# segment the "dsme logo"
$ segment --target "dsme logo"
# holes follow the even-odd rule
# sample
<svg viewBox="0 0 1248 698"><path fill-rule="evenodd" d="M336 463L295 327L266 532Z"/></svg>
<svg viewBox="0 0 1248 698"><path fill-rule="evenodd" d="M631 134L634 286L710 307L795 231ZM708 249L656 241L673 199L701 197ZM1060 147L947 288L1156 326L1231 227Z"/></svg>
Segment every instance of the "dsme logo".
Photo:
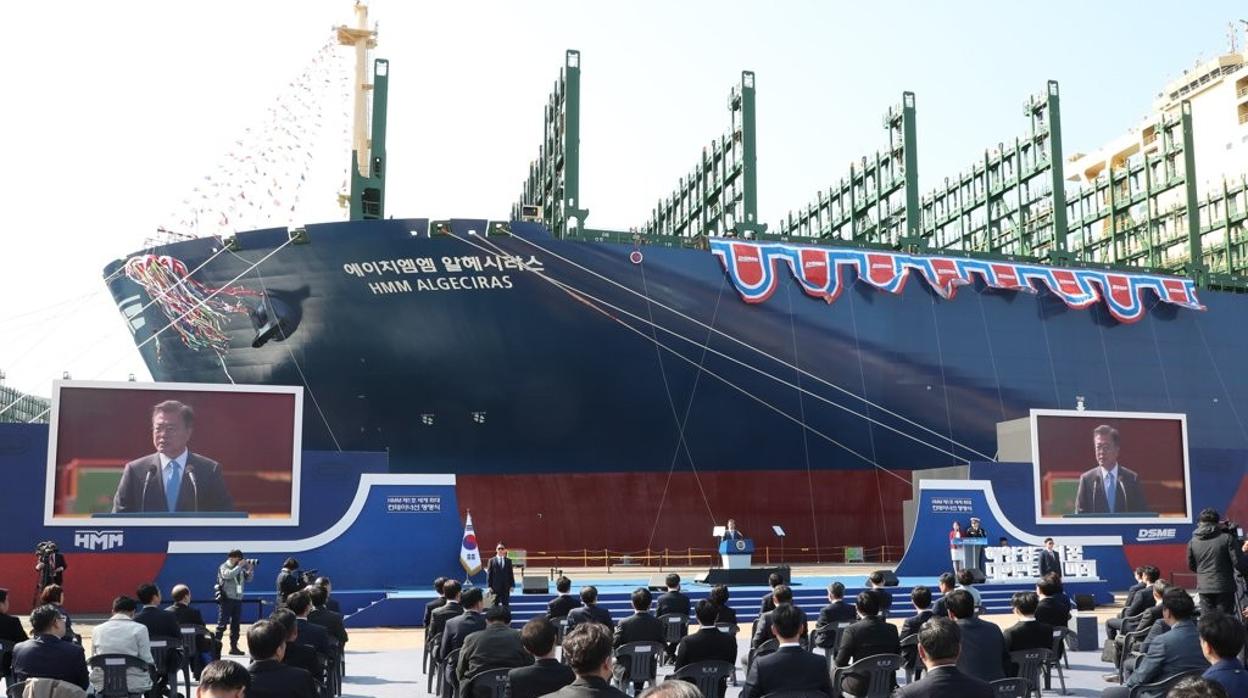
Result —
<svg viewBox="0 0 1248 698"><path fill-rule="evenodd" d="M1166 540L1176 538L1177 528L1139 528L1137 536L1137 541Z"/></svg>
<svg viewBox="0 0 1248 698"><path fill-rule="evenodd" d="M120 530L79 530L74 532L74 547L90 550L109 550L122 547L124 543L124 533Z"/></svg>

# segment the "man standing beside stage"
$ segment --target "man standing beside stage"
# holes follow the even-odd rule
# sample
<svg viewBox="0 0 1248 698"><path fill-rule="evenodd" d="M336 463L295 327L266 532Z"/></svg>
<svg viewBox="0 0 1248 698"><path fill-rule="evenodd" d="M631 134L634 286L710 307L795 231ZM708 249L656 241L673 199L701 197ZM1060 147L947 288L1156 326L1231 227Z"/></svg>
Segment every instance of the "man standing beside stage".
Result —
<svg viewBox="0 0 1248 698"><path fill-rule="evenodd" d="M511 561L507 556L505 547L501 542L496 545L496 556L490 560L487 570L487 585L494 595L496 605L509 606L510 595L515 583L513 565Z"/></svg>

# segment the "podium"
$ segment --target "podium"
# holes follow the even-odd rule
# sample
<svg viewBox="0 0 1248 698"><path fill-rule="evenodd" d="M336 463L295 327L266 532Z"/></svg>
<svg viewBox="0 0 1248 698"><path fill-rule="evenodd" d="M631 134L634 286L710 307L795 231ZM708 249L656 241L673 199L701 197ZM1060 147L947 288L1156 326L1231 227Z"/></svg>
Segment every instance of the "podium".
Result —
<svg viewBox="0 0 1248 698"><path fill-rule="evenodd" d="M754 545L751 539L739 538L734 540L722 540L718 548L723 564L723 568L732 570L747 569L751 567Z"/></svg>
<svg viewBox="0 0 1248 698"><path fill-rule="evenodd" d="M953 541L953 553L951 557L955 565L955 569L982 568L980 564L981 551L987 546L987 539L981 537L960 538Z"/></svg>

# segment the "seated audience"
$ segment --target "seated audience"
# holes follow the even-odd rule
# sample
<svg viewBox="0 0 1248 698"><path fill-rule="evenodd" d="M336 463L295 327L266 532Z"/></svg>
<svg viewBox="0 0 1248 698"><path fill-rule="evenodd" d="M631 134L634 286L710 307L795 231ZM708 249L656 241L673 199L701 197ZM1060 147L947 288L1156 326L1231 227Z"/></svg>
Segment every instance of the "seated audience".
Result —
<svg viewBox="0 0 1248 698"><path fill-rule="evenodd" d="M139 586L135 593L140 607L134 616L134 620L147 628L149 638L163 638L180 641L180 628L176 616L170 611L160 609L161 595L159 589L154 584L146 583Z"/></svg>
<svg viewBox="0 0 1248 698"><path fill-rule="evenodd" d="M903 621L899 635L901 639L917 634L922 625L934 615L930 608L932 601L932 594L928 587L920 585L913 588L911 594L912 605L916 613ZM919 661L917 646L913 647L903 647L900 652L908 668L914 668Z"/></svg>
<svg viewBox="0 0 1248 698"><path fill-rule="evenodd" d="M964 589L956 589L947 596L947 606L950 616L957 623L961 637L961 649L958 661L958 668L967 675L989 682L1005 677L1010 663L1005 650L1005 642L1002 631L995 623L985 621L975 616L975 606L972 595Z"/></svg>
<svg viewBox="0 0 1248 698"><path fill-rule="evenodd" d="M309 613L307 619L311 623L325 628L331 639L335 640L340 648L344 648L349 638L342 614L329 609L327 605L328 599L328 593L325 588L314 584L306 589L312 604L312 609Z"/></svg>
<svg viewBox="0 0 1248 698"><path fill-rule="evenodd" d="M556 642L558 634L556 627L547 619L539 616L527 622L521 630L521 641L525 649L536 661L531 665L512 669L508 674L509 698L537 698L556 691L572 683L577 678L571 667L556 660Z"/></svg>
<svg viewBox="0 0 1248 698"><path fill-rule="evenodd" d="M497 669L509 669L533 664L533 658L524 648L520 632L510 628L511 614L508 606L496 605L485 611L486 627L468 635L462 645L456 672L461 687L466 686L468 681L482 672ZM479 698L490 698L494 694L491 686L474 686L473 695Z"/></svg>
<svg viewBox="0 0 1248 698"><path fill-rule="evenodd" d="M1190 676L1180 681L1166 694L1166 698L1228 698L1228 695L1218 683L1202 677Z"/></svg>
<svg viewBox="0 0 1248 698"><path fill-rule="evenodd" d="M1137 639L1132 648L1132 652L1143 652L1147 643L1170 627L1163 622L1159 623L1163 609L1161 603L1165 591L1172 586L1166 581L1160 579L1149 586L1155 604L1143 611L1132 633ZM1116 667L1133 667L1135 659L1126 656L1126 634L1118 634L1112 642L1112 649L1109 640L1101 658L1106 661L1112 660ZM1107 681L1118 682L1120 678L1118 672L1104 676Z"/></svg>
<svg viewBox="0 0 1248 698"><path fill-rule="evenodd" d="M1039 600L1035 615L1036 619L1055 627L1067 627L1072 614L1069 599L1065 596L1060 579L1052 575L1043 578L1037 583L1036 590Z"/></svg>
<svg viewBox="0 0 1248 698"><path fill-rule="evenodd" d="M1172 675L1198 669L1204 671L1209 665L1201 650L1199 633L1192 619L1195 608L1192 598L1184 589L1173 587L1166 591L1163 600L1163 622L1170 628L1146 644L1144 655L1135 662L1133 670L1121 686L1112 686L1105 689L1102 694L1107 698L1128 696L1134 687L1159 681ZM1141 698L1160 698L1160 694L1150 695L1146 692Z"/></svg>
<svg viewBox="0 0 1248 698"><path fill-rule="evenodd" d="M214 656L219 656L219 651L210 635L200 611L190 605L191 599L191 592L188 586L179 583L172 588L171 595L174 603L166 609L174 614L180 628L184 626L193 626L197 629L196 642L196 654L191 659L192 673L198 678L203 668L212 661Z"/></svg>
<svg viewBox="0 0 1248 698"><path fill-rule="evenodd" d="M571 611L580 605L579 599L570 593L571 585L571 579L561 575L556 581L557 596L549 601L547 616L549 620L568 616Z"/></svg>
<svg viewBox="0 0 1248 698"><path fill-rule="evenodd" d="M659 597L656 606L656 612L658 616L674 614L689 616L691 611L691 603L689 599L681 590L681 578L678 574L672 573L666 576L666 583L667 591Z"/></svg>
<svg viewBox="0 0 1248 698"><path fill-rule="evenodd" d="M974 606L978 607L982 605L982 598L980 592L973 586L974 580L974 576L969 569L963 569L957 573L957 579L958 583L956 588L967 591L972 596L973 600Z"/></svg>
<svg viewBox="0 0 1248 698"><path fill-rule="evenodd" d="M343 613L339 603L332 595L332 581L327 577L322 576L315 579L314 585L324 589L325 593L325 600L324 607L328 610L341 615Z"/></svg>
<svg viewBox="0 0 1248 698"><path fill-rule="evenodd" d="M52 584L47 586L41 591L39 602L42 605L53 605L57 610L65 619L65 634L64 639L79 642L80 639L73 629L71 616L67 613L63 607L64 599L64 592L62 587L58 584Z"/></svg>
<svg viewBox="0 0 1248 698"><path fill-rule="evenodd" d="M612 635L609 626L591 619L587 619L568 630L563 643L563 651L565 660L576 674L576 679L570 684L548 695L554 698L624 698L629 695L610 685L609 680L612 675Z"/></svg>
<svg viewBox="0 0 1248 698"><path fill-rule="evenodd" d="M737 615L735 611L728 603L730 594L727 586L721 584L712 588L707 597L715 606L717 610L714 622L716 624L728 624L733 626L737 626Z"/></svg>
<svg viewBox="0 0 1248 698"><path fill-rule="evenodd" d="M884 576L881 571L877 570L870 573L867 578L868 584L868 589L880 596L880 614L882 618L887 618L890 612L893 599L891 592L888 591L884 583Z"/></svg>
<svg viewBox="0 0 1248 698"><path fill-rule="evenodd" d="M993 698L995 692L987 682L962 672L958 667L961 650L961 632L957 623L947 618L933 617L921 627L918 636L918 654L926 669L926 674L919 681L907 684L894 694L897 698Z"/></svg>
<svg viewBox="0 0 1248 698"><path fill-rule="evenodd" d="M444 585L448 578L439 576L434 580L433 585L436 595L434 599L426 603L424 611L424 617L422 625L425 629L430 629L433 612L445 605L448 602L444 592Z"/></svg>
<svg viewBox="0 0 1248 698"><path fill-rule="evenodd" d="M856 601L856 612L860 620L845 629L835 656L835 662L838 667L845 667L863 658L878 654L900 654L899 636L897 628L880 616L880 605L882 598L872 590L860 592ZM863 695L867 688L867 677L856 673L843 674L842 683L842 691L856 695Z"/></svg>
<svg viewBox="0 0 1248 698"><path fill-rule="evenodd" d="M251 674L240 663L227 661L223 662L219 660L209 663L200 674L200 685L195 690L195 698L244 698L248 688L251 688Z"/></svg>
<svg viewBox="0 0 1248 698"><path fill-rule="evenodd" d="M670 678L656 684L639 694L637 698L705 698L696 686L691 683Z"/></svg>
<svg viewBox="0 0 1248 698"><path fill-rule="evenodd" d="M1156 582L1159 576L1159 571L1156 567L1148 566L1141 566L1136 568L1135 573L1137 584L1128 589L1127 597L1123 607L1117 617L1109 619L1106 623L1107 642L1114 640L1117 634L1122 628L1124 618L1136 616L1153 605L1152 593L1152 584Z"/></svg>
<svg viewBox="0 0 1248 698"><path fill-rule="evenodd" d="M721 631L714 625L718 608L716 604L707 599L703 599L696 604L695 611L700 627L698 631L683 638L678 645L675 654L674 669L678 670L687 665L705 661L722 661L735 664L737 653L737 645L735 637ZM721 680L720 695L724 695L726 680Z"/></svg>
<svg viewBox="0 0 1248 698"><path fill-rule="evenodd" d="M633 614L621 620L614 631L613 648L617 650L624 645L635 642L649 641L654 642L662 642L664 637L664 623L649 612L651 604L651 593L646 587L635 589L631 596L631 604L634 610ZM617 661L613 666L614 676L621 682L628 680L629 664ZM645 684L634 681L634 693L640 692Z"/></svg>
<svg viewBox="0 0 1248 698"><path fill-rule="evenodd" d="M484 629L486 625L486 620L483 613L484 595L482 588L474 587L463 592L461 599L464 609L464 613L447 621L439 644L437 657L439 661L445 661L453 651L460 649L469 634Z"/></svg>
<svg viewBox="0 0 1248 698"><path fill-rule="evenodd" d="M775 608L774 589L784 583L781 575L773 572L769 574L768 583L771 590L763 596L760 602L760 609L758 615L759 618Z"/></svg>
<svg viewBox="0 0 1248 698"><path fill-rule="evenodd" d="M853 605L844 602L845 585L839 581L831 583L828 587L828 592L827 596L829 603L820 610L815 629L818 630L824 626L842 622L851 622L857 619L856 611Z"/></svg>
<svg viewBox="0 0 1248 698"><path fill-rule="evenodd" d="M199 676L199 683L196 690L196 698L244 698L247 690L251 684L251 676L245 667L237 662L216 660L210 663L204 667Z"/></svg>
<svg viewBox="0 0 1248 698"><path fill-rule="evenodd" d="M251 685L247 692L248 696L260 696L264 698L317 698L317 688L311 675L305 670L282 663L286 648L286 629L279 623L262 619L251 626L246 635L248 648L252 661L248 669L251 677Z"/></svg>
<svg viewBox="0 0 1248 698"><path fill-rule="evenodd" d="M776 607L768 614L772 620L767 626L781 645L777 651L756 658L750 666L738 698L757 698L775 692L803 691L831 696L832 688L826 661L822 656L804 650L798 641L806 623L805 615L791 603L781 601L778 594ZM877 605L877 599L868 592L863 592ZM788 586L780 585L777 590Z"/></svg>
<svg viewBox="0 0 1248 698"><path fill-rule="evenodd" d="M595 622L605 626L609 631L615 626L610 611L597 605L598 592L595 586L587 586L581 589L580 597L583 604L568 613L568 629L578 624L589 622Z"/></svg>
<svg viewBox="0 0 1248 698"><path fill-rule="evenodd" d="M20 619L9 614L8 590L0 588L0 640L5 640L15 645L29 639ZM0 675L7 675L10 670L11 657L5 657L3 665L0 665Z"/></svg>
<svg viewBox="0 0 1248 698"><path fill-rule="evenodd" d="M948 609L945 607L947 594L956 588L956 578L953 573L947 572L941 575L938 580L938 595L932 606L933 616L943 618L948 617Z"/></svg>
<svg viewBox="0 0 1248 698"><path fill-rule="evenodd" d="M796 609L802 619L800 631L800 636L804 638L807 634L806 614L793 603L793 594L791 588L787 585L781 584L773 588L773 597L775 608L762 616L755 621L755 628L751 643L751 649L757 650L763 643L775 638L771 628L773 612L781 605L789 605Z"/></svg>
<svg viewBox="0 0 1248 698"><path fill-rule="evenodd" d="M286 633L284 651L281 661L285 665L302 669L309 673L319 688L325 684L325 667L318 657L316 651L312 646L299 642L299 628L295 614L287 607L275 610L271 615L269 620L280 625Z"/></svg>
<svg viewBox="0 0 1248 698"><path fill-rule="evenodd" d="M1203 678L1217 683L1225 690L1229 698L1248 698L1248 673L1238 656L1245 646L1245 630L1243 625L1232 617L1212 608L1201 615L1198 625L1201 649L1206 659L1212 666L1203 674Z"/></svg>
<svg viewBox="0 0 1248 698"><path fill-rule="evenodd" d="M147 628L133 620L138 607L135 600L125 596L115 598L112 607L112 616L93 630L92 637L93 655L120 654L136 657L149 665L154 663L150 647L150 641ZM133 693L143 693L152 688L151 671L133 667L127 667L127 687ZM91 683L97 694L103 689L103 672L101 668L93 667L90 672Z"/></svg>
<svg viewBox="0 0 1248 698"><path fill-rule="evenodd" d="M334 655L332 648L328 631L323 627L312 623L309 619L312 608L311 598L307 591L299 590L287 595L285 599L285 607L295 613L299 634L299 643L313 647L317 653L329 657Z"/></svg>
<svg viewBox="0 0 1248 698"><path fill-rule="evenodd" d="M30 615L31 628L35 637L18 643L13 650L11 663L12 678L8 684L33 678L55 679L76 685L86 691L88 687L88 669L83 647L64 639L64 618L54 606L48 604L36 608Z"/></svg>
<svg viewBox="0 0 1248 698"><path fill-rule="evenodd" d="M1017 592L1012 595L1011 602L1012 609L1017 621L1014 625L1004 630L1003 635L1007 654L1022 650L1039 649L1053 650L1053 627L1034 619L1039 600L1035 592ZM1018 676L1019 668L1011 659L1009 676Z"/></svg>
<svg viewBox="0 0 1248 698"><path fill-rule="evenodd" d="M432 612L427 635L431 642L440 643L446 623L451 619L460 616L464 611L461 601L462 591L461 583L453 579L449 579L444 582L443 591L445 598L445 603Z"/></svg>

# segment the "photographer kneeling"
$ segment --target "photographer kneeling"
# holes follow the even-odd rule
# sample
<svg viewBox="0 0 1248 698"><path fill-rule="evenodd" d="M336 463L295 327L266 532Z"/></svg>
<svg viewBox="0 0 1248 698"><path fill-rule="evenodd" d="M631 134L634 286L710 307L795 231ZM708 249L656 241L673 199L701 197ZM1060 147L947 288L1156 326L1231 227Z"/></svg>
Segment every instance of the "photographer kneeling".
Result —
<svg viewBox="0 0 1248 698"><path fill-rule="evenodd" d="M1188 559L1189 569L1197 574L1197 590L1202 613L1214 608L1233 616L1236 611L1235 597L1236 585L1234 576L1240 565L1240 551L1236 533L1232 525L1220 522L1219 513L1210 507L1200 511L1198 524L1188 545Z"/></svg>

